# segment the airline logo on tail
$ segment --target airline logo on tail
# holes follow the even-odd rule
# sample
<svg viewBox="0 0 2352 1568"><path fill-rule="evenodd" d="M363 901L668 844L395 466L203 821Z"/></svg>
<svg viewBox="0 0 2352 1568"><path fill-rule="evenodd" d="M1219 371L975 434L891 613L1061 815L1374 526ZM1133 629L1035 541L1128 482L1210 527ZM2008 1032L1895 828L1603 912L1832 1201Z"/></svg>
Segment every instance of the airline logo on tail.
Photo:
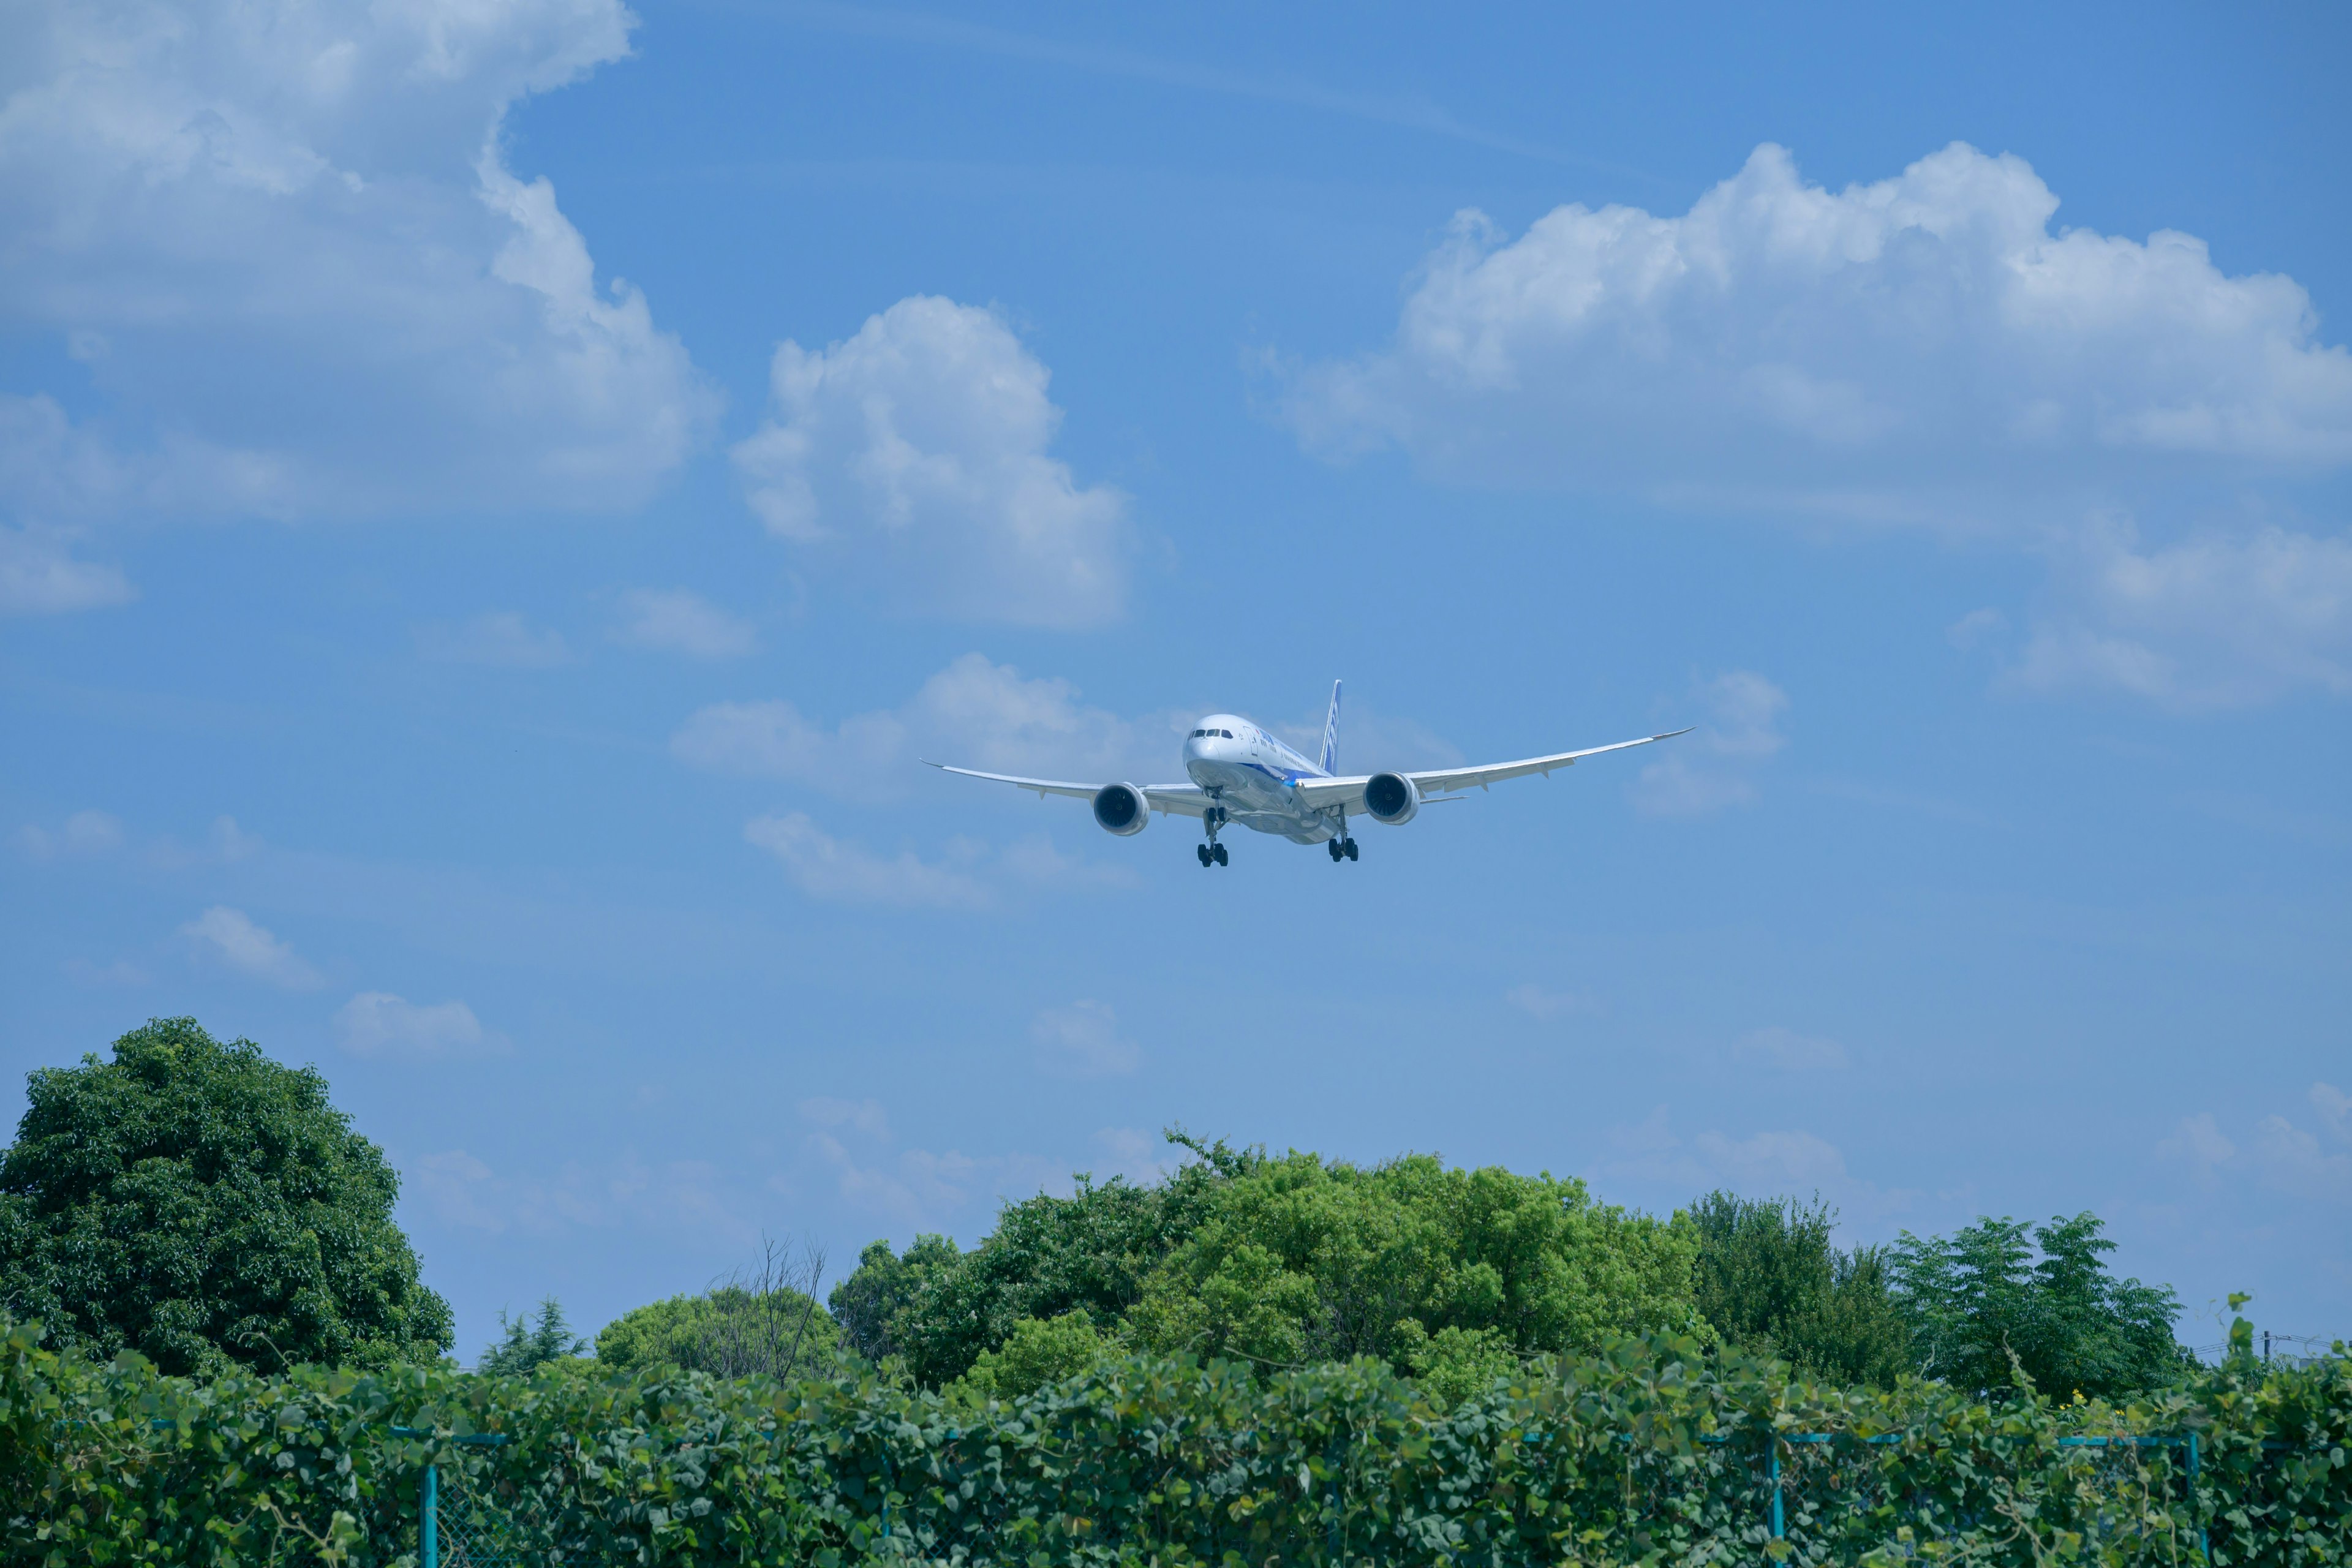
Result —
<svg viewBox="0 0 2352 1568"><path fill-rule="evenodd" d="M1341 705L1341 681L1335 679L1321 749L1320 768L1325 774L1336 773L1337 736Z"/></svg>

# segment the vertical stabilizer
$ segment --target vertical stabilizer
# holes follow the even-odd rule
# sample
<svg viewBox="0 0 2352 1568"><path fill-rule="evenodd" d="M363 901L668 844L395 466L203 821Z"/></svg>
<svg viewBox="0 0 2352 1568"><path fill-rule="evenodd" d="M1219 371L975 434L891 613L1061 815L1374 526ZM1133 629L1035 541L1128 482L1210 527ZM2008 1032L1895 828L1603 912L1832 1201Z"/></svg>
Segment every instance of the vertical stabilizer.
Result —
<svg viewBox="0 0 2352 1568"><path fill-rule="evenodd" d="M1340 711L1342 681L1335 679L1322 744L1320 764L1322 771L1328 774L1336 773L1337 740Z"/></svg>

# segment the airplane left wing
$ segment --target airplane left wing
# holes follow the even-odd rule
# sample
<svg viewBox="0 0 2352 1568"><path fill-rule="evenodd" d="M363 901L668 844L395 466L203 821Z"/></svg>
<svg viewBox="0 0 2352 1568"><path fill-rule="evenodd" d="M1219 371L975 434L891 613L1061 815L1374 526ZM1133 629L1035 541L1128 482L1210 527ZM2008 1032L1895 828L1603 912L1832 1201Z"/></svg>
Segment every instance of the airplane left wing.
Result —
<svg viewBox="0 0 2352 1568"><path fill-rule="evenodd" d="M944 772L994 782L1006 783L1038 794L1042 799L1051 795L1091 800L1103 785L1004 775L937 763L928 763ZM1199 817L1204 815L1209 804L1206 794L1194 785L1139 786L1150 808L1158 812Z"/></svg>
<svg viewBox="0 0 2352 1568"><path fill-rule="evenodd" d="M1580 759L1651 743L1691 732L1686 729L1607 745L1499 763L1463 768L1420 771L1404 773L1425 796L1442 797L1454 792L1532 774L1549 774L1558 769L1573 765ZM1301 797L1313 806L1342 805L1351 810L1362 810L1365 787L1373 774L1355 777L1302 780L1295 786Z"/></svg>

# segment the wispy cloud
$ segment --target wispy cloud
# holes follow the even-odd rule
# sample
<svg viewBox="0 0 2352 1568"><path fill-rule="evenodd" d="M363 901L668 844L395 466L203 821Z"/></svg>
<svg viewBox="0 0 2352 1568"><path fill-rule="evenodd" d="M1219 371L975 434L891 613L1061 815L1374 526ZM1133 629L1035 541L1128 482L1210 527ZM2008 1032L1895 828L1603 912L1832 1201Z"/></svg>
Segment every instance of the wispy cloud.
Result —
<svg viewBox="0 0 2352 1568"><path fill-rule="evenodd" d="M1784 1027L1773 1026L1753 1031L1736 1041L1731 1050L1736 1060L1764 1063L1789 1071L1808 1071L1840 1068L1848 1065L1848 1053L1839 1042L1825 1037L1804 1035Z"/></svg>
<svg viewBox="0 0 2352 1568"><path fill-rule="evenodd" d="M555 630L532 628L519 611L483 612L460 625L431 625L416 627L415 634L420 655L434 661L510 668L551 668L570 662L571 653L564 638Z"/></svg>
<svg viewBox="0 0 2352 1568"><path fill-rule="evenodd" d="M622 597L625 618L615 635L623 643L644 648L680 653L693 658L716 660L744 657L757 650L758 639L752 626L688 590L633 590Z"/></svg>
<svg viewBox="0 0 2352 1568"><path fill-rule="evenodd" d="M1139 1069L1144 1055L1139 1046L1121 1035L1111 1005L1090 999L1041 1011L1032 1022L1031 1036L1037 1047L1037 1064L1049 1074L1077 1079L1091 1079L1131 1075Z"/></svg>
<svg viewBox="0 0 2352 1568"><path fill-rule="evenodd" d="M800 2L781 6L779 14L803 26L1043 63L1092 74L1147 81L1188 90L1280 104L1425 133L1538 160L1622 174L1638 171L1468 125L1423 95L1355 92L1330 88L1301 78L1236 70L1105 46L1041 37L955 18L875 7Z"/></svg>
<svg viewBox="0 0 2352 1568"><path fill-rule="evenodd" d="M238 973L287 990L311 990L324 984L324 978L289 946L240 910L227 906L212 906L179 931L204 952Z"/></svg>
<svg viewBox="0 0 2352 1568"><path fill-rule="evenodd" d="M745 839L777 858L796 887L814 899L856 903L955 910L983 909L991 900L985 889L964 870L923 860L909 848L894 857L878 856L856 843L828 835L803 813L757 817L745 827Z"/></svg>
<svg viewBox="0 0 2352 1568"><path fill-rule="evenodd" d="M502 1053L511 1047L505 1036L485 1029L468 1005L458 1000L419 1005L390 993L370 992L354 995L336 1015L332 1025L338 1044L345 1052L362 1057L444 1058Z"/></svg>
<svg viewBox="0 0 2352 1568"><path fill-rule="evenodd" d="M1781 689L1754 670L1733 670L1699 683L1696 693L1704 719L1696 734L1662 743L1664 755L1646 764L1627 789L1637 808L1646 816L1696 816L1755 800L1757 768L1788 743L1780 726L1790 700Z"/></svg>
<svg viewBox="0 0 2352 1568"><path fill-rule="evenodd" d="M29 526L16 528L0 526L0 616L55 615L121 605L135 599L136 592L121 572L111 565L78 559L70 553L71 533Z"/></svg>
<svg viewBox="0 0 2352 1568"><path fill-rule="evenodd" d="M16 837L20 849L30 858L43 862L68 857L93 856L107 853L121 847L126 838L121 822L107 813L87 808L68 816L60 826L53 829L29 824L20 828Z"/></svg>

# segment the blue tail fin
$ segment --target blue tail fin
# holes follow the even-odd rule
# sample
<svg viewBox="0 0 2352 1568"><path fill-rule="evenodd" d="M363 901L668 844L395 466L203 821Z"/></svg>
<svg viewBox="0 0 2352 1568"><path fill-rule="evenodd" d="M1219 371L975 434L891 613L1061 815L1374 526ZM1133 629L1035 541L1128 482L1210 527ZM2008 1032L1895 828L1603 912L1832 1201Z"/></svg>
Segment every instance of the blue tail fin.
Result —
<svg viewBox="0 0 2352 1568"><path fill-rule="evenodd" d="M1336 773L1338 727L1339 720L1341 698L1341 681L1335 679L1322 745L1320 766L1327 774Z"/></svg>

